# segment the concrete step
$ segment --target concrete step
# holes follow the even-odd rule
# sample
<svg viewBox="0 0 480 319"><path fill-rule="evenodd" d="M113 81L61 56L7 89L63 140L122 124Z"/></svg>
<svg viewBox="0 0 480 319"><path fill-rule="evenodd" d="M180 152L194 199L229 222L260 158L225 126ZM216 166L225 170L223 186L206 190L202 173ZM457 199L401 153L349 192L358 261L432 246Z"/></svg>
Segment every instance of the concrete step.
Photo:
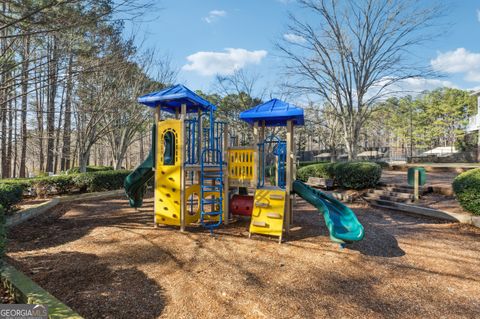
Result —
<svg viewBox="0 0 480 319"><path fill-rule="evenodd" d="M379 194L371 193L366 193L364 196L364 197L367 201L376 200L384 200L393 202L404 203L412 202L412 199L408 198L404 198L395 196L391 196Z"/></svg>
<svg viewBox="0 0 480 319"><path fill-rule="evenodd" d="M415 189L411 186L407 185L396 185L389 184L385 185L381 185L376 189L380 189L392 192L401 193L413 194L414 190ZM419 193L420 195L425 194L431 192L431 187L429 186L421 186L419 189Z"/></svg>
<svg viewBox="0 0 480 319"><path fill-rule="evenodd" d="M452 221L463 223L471 224L475 224L471 215L467 214L456 213L444 211L439 210L425 207L417 206L405 203L401 203L385 200L377 200L373 199L367 201L373 206L395 210L420 215Z"/></svg>
<svg viewBox="0 0 480 319"><path fill-rule="evenodd" d="M412 199L413 198L413 194L412 193L396 192L391 191L382 189L372 189L370 192L378 195L389 196L395 197L408 199Z"/></svg>

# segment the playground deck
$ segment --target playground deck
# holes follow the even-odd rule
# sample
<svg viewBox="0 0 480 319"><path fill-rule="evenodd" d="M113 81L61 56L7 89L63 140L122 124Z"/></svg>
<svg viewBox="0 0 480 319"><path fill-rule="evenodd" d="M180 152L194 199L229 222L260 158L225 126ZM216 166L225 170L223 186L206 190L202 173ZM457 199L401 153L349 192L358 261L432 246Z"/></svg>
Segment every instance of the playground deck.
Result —
<svg viewBox="0 0 480 319"><path fill-rule="evenodd" d="M315 208L300 199L295 209L294 224L290 242L279 245L275 239L256 236L248 240L247 222L239 222L219 229L217 240L201 229L181 233L175 228L161 227L153 229L152 199L146 199L144 207L135 212L124 198L59 205L49 213L11 230L8 251L10 261L50 292L87 318L314 318L332 317L371 318L427 318L450 317L475 318L480 311L480 229L371 208L362 203L351 204L365 228L365 239L343 250L329 240L325 225Z"/></svg>

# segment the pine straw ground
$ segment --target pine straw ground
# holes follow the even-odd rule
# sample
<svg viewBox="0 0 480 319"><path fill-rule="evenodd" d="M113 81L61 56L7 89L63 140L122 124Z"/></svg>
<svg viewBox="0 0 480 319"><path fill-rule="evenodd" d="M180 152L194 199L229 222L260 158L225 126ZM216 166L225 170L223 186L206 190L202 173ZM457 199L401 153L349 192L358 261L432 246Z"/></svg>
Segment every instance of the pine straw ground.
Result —
<svg viewBox="0 0 480 319"><path fill-rule="evenodd" d="M330 241L322 219L313 207L299 200L296 207L295 226L289 241L280 245L273 239L258 236L248 239L247 222L239 222L217 231L217 239L196 227L183 234L171 227L152 228L152 200L147 200L145 207L137 212L130 208L124 198L60 205L49 213L11 230L8 251L9 261L28 274L38 283L86 318L329 318L474 318L480 316L480 230L472 227L370 208L361 202L352 205L366 229L365 240L342 250Z"/></svg>

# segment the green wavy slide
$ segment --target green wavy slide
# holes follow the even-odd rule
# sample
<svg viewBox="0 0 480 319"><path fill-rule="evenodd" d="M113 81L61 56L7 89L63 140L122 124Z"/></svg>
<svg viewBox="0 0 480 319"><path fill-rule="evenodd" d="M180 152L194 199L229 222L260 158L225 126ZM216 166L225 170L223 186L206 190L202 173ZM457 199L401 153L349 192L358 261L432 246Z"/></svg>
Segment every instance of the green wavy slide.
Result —
<svg viewBox="0 0 480 319"><path fill-rule="evenodd" d="M362 240L364 236L364 229L358 220L354 212L348 207L339 201L318 190L313 188L298 180L293 183L293 189L295 193L317 208L319 212L323 214L326 225L329 231L331 240L341 244L346 244Z"/></svg>
<svg viewBox="0 0 480 319"><path fill-rule="evenodd" d="M137 208L142 206L143 202L143 198L146 190L146 184L154 175L155 153L155 135L156 129L155 124L152 128L152 146L150 151L146 159L131 173L125 178L124 185L125 190L126 194L129 199L129 203L131 207Z"/></svg>

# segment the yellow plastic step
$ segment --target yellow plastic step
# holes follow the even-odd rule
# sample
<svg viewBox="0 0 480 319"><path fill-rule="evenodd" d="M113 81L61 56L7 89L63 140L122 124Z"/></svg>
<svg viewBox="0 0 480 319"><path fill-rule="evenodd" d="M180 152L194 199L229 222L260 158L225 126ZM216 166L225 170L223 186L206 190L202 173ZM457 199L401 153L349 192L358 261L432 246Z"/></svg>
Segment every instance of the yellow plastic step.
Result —
<svg viewBox="0 0 480 319"><path fill-rule="evenodd" d="M255 206L257 207L264 208L268 208L269 206L269 204L268 203L260 202L255 202Z"/></svg>
<svg viewBox="0 0 480 319"><path fill-rule="evenodd" d="M267 227L267 223L262 221L253 221L252 224L257 227Z"/></svg>
<svg viewBox="0 0 480 319"><path fill-rule="evenodd" d="M281 214L272 212L268 212L270 213L266 213L268 214L266 215L268 218L279 219L283 217Z"/></svg>
<svg viewBox="0 0 480 319"><path fill-rule="evenodd" d="M270 194L269 198L273 200L283 200L284 198L284 196L280 194Z"/></svg>

